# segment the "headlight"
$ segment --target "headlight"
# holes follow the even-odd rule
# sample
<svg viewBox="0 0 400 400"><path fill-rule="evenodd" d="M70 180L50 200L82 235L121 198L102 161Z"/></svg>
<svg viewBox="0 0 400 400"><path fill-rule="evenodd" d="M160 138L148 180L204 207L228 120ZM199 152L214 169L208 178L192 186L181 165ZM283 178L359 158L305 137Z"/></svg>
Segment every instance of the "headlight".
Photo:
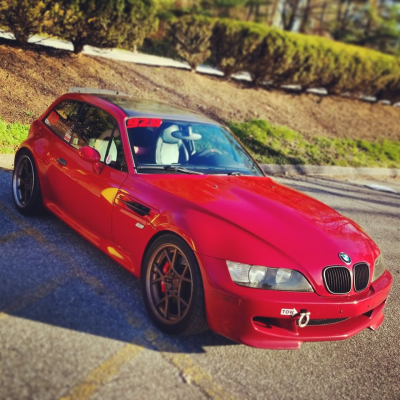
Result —
<svg viewBox="0 0 400 400"><path fill-rule="evenodd" d="M381 255L375 260L374 267L374 271L372 279L372 282L376 281L379 277L381 277L385 270L386 269L383 257Z"/></svg>
<svg viewBox="0 0 400 400"><path fill-rule="evenodd" d="M304 276L299 272L294 270L281 268L272 268L226 261L231 278L235 283L242 286L271 290L306 292L314 292L311 286Z"/></svg>

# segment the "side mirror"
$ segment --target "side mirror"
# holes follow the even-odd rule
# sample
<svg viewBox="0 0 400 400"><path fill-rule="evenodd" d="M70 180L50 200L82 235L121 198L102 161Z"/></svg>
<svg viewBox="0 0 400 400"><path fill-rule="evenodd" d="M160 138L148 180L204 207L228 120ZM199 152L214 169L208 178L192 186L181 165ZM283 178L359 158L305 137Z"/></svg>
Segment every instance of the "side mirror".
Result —
<svg viewBox="0 0 400 400"><path fill-rule="evenodd" d="M95 149L88 146L84 146L79 149L79 156L84 160L92 164L95 171L98 175L101 171L100 156L99 152Z"/></svg>

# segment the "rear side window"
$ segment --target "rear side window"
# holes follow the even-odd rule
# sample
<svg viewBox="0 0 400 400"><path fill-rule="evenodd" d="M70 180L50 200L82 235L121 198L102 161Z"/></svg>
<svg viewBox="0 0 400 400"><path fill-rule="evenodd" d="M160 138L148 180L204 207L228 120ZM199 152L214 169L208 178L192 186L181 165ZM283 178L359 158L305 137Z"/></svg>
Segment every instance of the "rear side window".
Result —
<svg viewBox="0 0 400 400"><path fill-rule="evenodd" d="M71 100L67 100L58 104L49 114L44 121L46 125L50 127L52 131L56 134L62 139L70 143L72 138L72 130L78 121L80 108L80 103Z"/></svg>

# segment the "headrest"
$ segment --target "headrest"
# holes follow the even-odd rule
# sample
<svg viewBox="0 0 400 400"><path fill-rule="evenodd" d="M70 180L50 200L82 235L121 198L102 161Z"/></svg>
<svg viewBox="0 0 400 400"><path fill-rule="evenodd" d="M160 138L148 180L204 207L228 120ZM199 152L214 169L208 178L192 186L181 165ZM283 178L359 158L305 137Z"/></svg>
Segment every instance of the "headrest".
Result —
<svg viewBox="0 0 400 400"><path fill-rule="evenodd" d="M178 139L189 140L199 140L202 138L201 134L195 133L191 133L188 135L183 135L185 134L181 131L174 131L176 132L172 132L172 136Z"/></svg>
<svg viewBox="0 0 400 400"><path fill-rule="evenodd" d="M164 129L160 136L163 142L169 144L178 144L180 139L174 136L173 133L175 133L179 132L179 127L176 125L172 125Z"/></svg>

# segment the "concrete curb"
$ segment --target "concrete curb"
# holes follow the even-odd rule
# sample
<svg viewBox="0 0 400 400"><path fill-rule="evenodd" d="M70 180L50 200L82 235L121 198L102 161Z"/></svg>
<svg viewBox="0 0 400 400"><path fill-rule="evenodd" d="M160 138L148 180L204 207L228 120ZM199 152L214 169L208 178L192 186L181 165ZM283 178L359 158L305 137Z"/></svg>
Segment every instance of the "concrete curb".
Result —
<svg viewBox="0 0 400 400"><path fill-rule="evenodd" d="M14 166L14 154L0 154L0 168L4 169L8 169L12 170Z"/></svg>
<svg viewBox="0 0 400 400"><path fill-rule="evenodd" d="M266 173L273 176L275 175L294 176L298 175L317 176L335 176L358 177L364 177L366 176L380 178L396 178L400 177L400 169L380 168L355 168L335 166L296 165L282 165L262 164L261 166ZM0 168L5 169L12 170L14 166L14 154L0 154Z"/></svg>
<svg viewBox="0 0 400 400"><path fill-rule="evenodd" d="M263 171L270 175L286 175L290 176L294 175L323 176L337 176L356 177L360 177L393 178L400 177L400 169L382 168L366 168L362 167L358 168L334 166L299 165L280 165L262 164Z"/></svg>

